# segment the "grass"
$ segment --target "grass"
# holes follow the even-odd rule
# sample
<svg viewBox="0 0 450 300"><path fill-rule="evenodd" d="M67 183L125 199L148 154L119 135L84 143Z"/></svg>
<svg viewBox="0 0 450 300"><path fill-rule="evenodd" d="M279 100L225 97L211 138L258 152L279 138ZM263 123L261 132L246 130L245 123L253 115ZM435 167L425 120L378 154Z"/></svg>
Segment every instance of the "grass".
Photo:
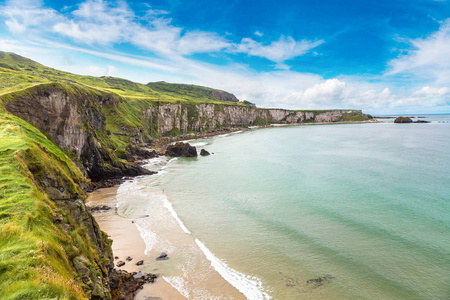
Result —
<svg viewBox="0 0 450 300"><path fill-rule="evenodd" d="M365 116L357 115L344 115L343 117L343 121L357 122L358 121L366 121L369 119Z"/></svg>
<svg viewBox="0 0 450 300"><path fill-rule="evenodd" d="M74 197L85 197L83 192L77 184L86 181L80 171L62 151L31 125L14 116L0 112L0 272L0 299L86 299L86 295L74 278L70 260L79 255L94 259L97 254L90 248L87 236L80 227L69 235L60 226L51 221L63 214L39 187L39 183L44 175L58 181L70 189ZM75 225L73 219L68 221Z"/></svg>
<svg viewBox="0 0 450 300"><path fill-rule="evenodd" d="M138 102L146 103L151 102L158 102L171 103L182 102L205 103L212 103L230 105L245 105L243 102L221 101L214 96L215 93L225 93L225 92L209 88L191 85L173 84L159 82L155 83L143 84L134 82L124 79L107 76L99 77L78 75L50 68L28 59L15 54L0 51L0 95L19 91L39 84L55 82L75 84L108 93L113 93L121 97L134 104Z"/></svg>

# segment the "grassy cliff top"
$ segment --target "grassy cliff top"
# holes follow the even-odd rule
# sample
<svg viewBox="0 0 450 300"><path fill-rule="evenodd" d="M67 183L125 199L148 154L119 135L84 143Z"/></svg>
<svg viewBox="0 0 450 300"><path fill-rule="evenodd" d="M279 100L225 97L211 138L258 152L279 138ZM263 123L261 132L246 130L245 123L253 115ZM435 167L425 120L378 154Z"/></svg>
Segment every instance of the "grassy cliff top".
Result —
<svg viewBox="0 0 450 300"><path fill-rule="evenodd" d="M99 77L78 75L62 71L47 67L29 59L13 53L4 52L0 51L0 95L23 90L36 85L55 82L63 83L76 84L86 87L96 89L105 92L116 94L126 99L141 99L149 101L166 102L216 103L230 105L245 105L232 94L222 91L210 88L192 85L182 84L174 84L163 82L150 83L146 85L119 78L107 76Z"/></svg>
<svg viewBox="0 0 450 300"><path fill-rule="evenodd" d="M81 239L78 233L74 232L70 235L52 221L60 217L60 211L39 186L39 182L47 178L55 178L62 185L69 187L71 193L76 197L84 198L84 193L77 184L86 181L80 171L60 148L56 146L34 127L13 115L0 112L0 271L0 299L42 299L46 298L73 299L85 299L85 294L74 280L71 272L70 259L82 253L87 256L95 255L90 248L82 249L86 239ZM79 244L72 241L76 238L80 239Z"/></svg>

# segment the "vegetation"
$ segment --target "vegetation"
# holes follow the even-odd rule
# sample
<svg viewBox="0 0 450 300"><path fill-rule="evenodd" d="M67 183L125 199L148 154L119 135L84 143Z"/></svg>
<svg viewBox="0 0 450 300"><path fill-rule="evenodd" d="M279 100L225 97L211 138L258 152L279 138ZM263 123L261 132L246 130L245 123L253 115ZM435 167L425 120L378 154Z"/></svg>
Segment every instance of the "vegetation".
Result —
<svg viewBox="0 0 450 300"><path fill-rule="evenodd" d="M85 196L78 184L87 181L79 170L60 148L56 146L35 128L22 120L9 114L0 113L0 274L0 299L42 299L46 298L71 299L85 299L86 295L74 278L70 262L75 257L81 255L92 260L96 259L97 253L89 246L88 237L84 229L75 227L75 222L69 217L65 215L65 221L73 225L75 229L69 234L53 221L61 218L64 213L58 209L41 187L42 180L55 180L60 182L54 184L65 188L74 198Z"/></svg>
<svg viewBox="0 0 450 300"><path fill-rule="evenodd" d="M151 102L166 102L170 103L183 102L206 103L219 103L227 105L245 105L237 100L223 101L215 97L222 93L229 94L230 100L234 96L225 92L209 88L199 86L182 84L172 84L164 82L160 82L150 83L146 85L119 78L107 76L102 77L86 76L78 75L50 68L28 59L13 53L0 52L0 95L26 89L30 87L44 83L49 83L54 82L75 84L94 89L104 92L113 93L126 99L130 106L144 104Z"/></svg>
<svg viewBox="0 0 450 300"><path fill-rule="evenodd" d="M394 121L394 123L411 123L413 122L411 118L410 117L406 117L401 116L397 117Z"/></svg>
<svg viewBox="0 0 450 300"><path fill-rule="evenodd" d="M260 117L256 117L255 121L254 121L253 125L258 126L268 125L268 122L264 119Z"/></svg>
<svg viewBox="0 0 450 300"><path fill-rule="evenodd" d="M158 93L158 95L163 96L163 95L171 97L180 101L188 101L192 103L212 103L230 105L247 105L243 102L239 102L239 100L233 95L223 91L200 86L184 84L174 84L161 81L157 82L148 83L147 86ZM220 96L224 98L223 100L220 100Z"/></svg>
<svg viewBox="0 0 450 300"><path fill-rule="evenodd" d="M175 127L173 129L169 131L164 134L166 136L178 136L183 134L180 130L179 128Z"/></svg>
<svg viewBox="0 0 450 300"><path fill-rule="evenodd" d="M359 115L344 115L343 117L343 121L348 121L355 122L362 121L366 121L368 120L367 116Z"/></svg>

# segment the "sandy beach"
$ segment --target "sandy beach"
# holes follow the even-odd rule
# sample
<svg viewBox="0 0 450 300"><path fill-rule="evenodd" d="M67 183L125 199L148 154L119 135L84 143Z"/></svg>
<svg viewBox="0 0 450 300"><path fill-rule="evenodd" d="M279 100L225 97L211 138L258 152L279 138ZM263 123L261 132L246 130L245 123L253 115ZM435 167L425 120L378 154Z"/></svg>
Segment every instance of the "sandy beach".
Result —
<svg viewBox="0 0 450 300"><path fill-rule="evenodd" d="M146 245L136 225L135 220L126 218L117 214L117 187L99 189L91 193L85 203L90 207L107 206L112 208L92 213L101 228L113 240L112 247L116 268L131 272L159 274L154 284L146 284L142 290L138 293L135 299L141 300L152 299L176 299L198 298L200 294L208 298L221 299L245 299L245 296L224 279L211 267L210 263L203 254L188 255L195 245L195 241L191 236L184 233L180 228L176 229L168 223L168 228L163 234L166 239L174 241L186 250L181 253L169 253L170 259L166 261L157 261L156 258L160 252L151 251L146 254ZM187 255L189 259L189 264L196 265L195 270L190 270L188 275L181 266ZM145 261L143 265L137 267L136 263L141 260ZM122 267L116 267L119 261L126 262ZM132 261L127 261L126 257L131 257ZM141 217L153 217L150 215L145 215ZM182 282L176 280L182 278Z"/></svg>
<svg viewBox="0 0 450 300"><path fill-rule="evenodd" d="M126 262L124 266L115 268L131 272L148 272L146 264L139 266L135 265L138 261L146 259L145 252L145 244L136 226L131 220L121 217L115 212L116 200L116 194L118 187L105 188L91 192L86 202L89 207L102 206L108 206L113 208L106 211L94 212L93 214L101 229L108 234L109 238L113 239L112 248L115 259L114 260L115 265L120 261ZM161 278L158 278L155 283L145 285L143 290L136 296L136 299L148 299L149 295L163 299L186 299L173 287ZM152 273L158 274L158 269L151 269ZM132 261L125 261L128 256L132 257Z"/></svg>

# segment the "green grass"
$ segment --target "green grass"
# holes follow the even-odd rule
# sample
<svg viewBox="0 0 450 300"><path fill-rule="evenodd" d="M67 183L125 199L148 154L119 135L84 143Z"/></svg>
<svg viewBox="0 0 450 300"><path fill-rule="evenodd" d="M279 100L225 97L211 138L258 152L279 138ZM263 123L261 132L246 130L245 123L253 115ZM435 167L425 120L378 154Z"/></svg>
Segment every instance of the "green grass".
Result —
<svg viewBox="0 0 450 300"><path fill-rule="evenodd" d="M209 103L216 103L228 105L246 105L242 102L220 101L212 95L215 93L225 93L221 91L209 88L191 85L163 83L163 82L150 83L146 85L119 78L107 76L99 77L78 75L50 68L28 59L15 54L0 51L0 95L18 91L40 84L54 82L75 84L109 93L113 93L121 97L134 104L138 103L159 102L173 103L180 102Z"/></svg>
<svg viewBox="0 0 450 300"><path fill-rule="evenodd" d="M369 119L365 116L357 115L344 115L343 117L343 121L357 122L358 121L366 121Z"/></svg>
<svg viewBox="0 0 450 300"><path fill-rule="evenodd" d="M161 82L152 82L147 84L147 86L154 90L161 99L169 99L171 98L178 101L185 102L185 101L193 103L210 103L230 105L236 105L245 106L248 104L243 102L239 102L233 95L223 91L206 87L194 85L182 84L177 84L160 81ZM227 101L223 101L217 98L218 93L229 98Z"/></svg>
<svg viewBox="0 0 450 300"><path fill-rule="evenodd" d="M180 130L179 128L174 127L173 129L165 133L164 136L178 136L183 134Z"/></svg>
<svg viewBox="0 0 450 300"><path fill-rule="evenodd" d="M78 183L86 181L80 171L64 153L35 128L17 117L0 112L0 276L0 299L85 299L86 296L78 283L74 280L70 260L79 254L95 260L96 253L89 245L87 235L79 229L69 235L59 225L55 225L52 220L62 213L39 187L39 181L45 176L61 181L60 184L70 188L74 196L84 197L84 193L79 187ZM73 219L68 221L75 225Z"/></svg>

